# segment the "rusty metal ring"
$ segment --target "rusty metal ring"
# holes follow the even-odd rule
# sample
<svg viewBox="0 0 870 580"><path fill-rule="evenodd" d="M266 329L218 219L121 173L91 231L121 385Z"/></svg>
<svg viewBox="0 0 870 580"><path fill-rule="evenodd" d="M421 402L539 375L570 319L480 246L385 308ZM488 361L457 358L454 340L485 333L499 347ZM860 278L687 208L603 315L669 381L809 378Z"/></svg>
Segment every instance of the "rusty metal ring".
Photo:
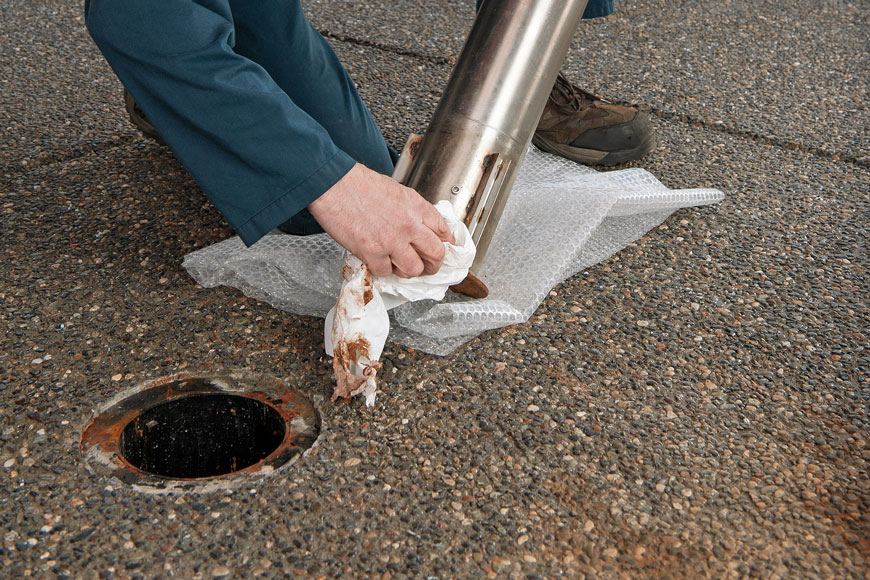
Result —
<svg viewBox="0 0 870 580"><path fill-rule="evenodd" d="M129 485L140 491L163 493L207 492L230 488L271 474L280 468L290 465L315 444L322 430L321 416L315 401L275 377L240 373L233 373L228 375L212 376L175 375L143 383L118 395L97 411L82 433L81 448L86 468L94 475L108 477ZM223 395L245 398L258 407L264 405L271 409L270 416L279 417L286 428L275 449L254 463L224 473L202 477L187 477L169 476L148 472L134 465L122 452L122 442L125 431L147 412L161 406L206 395Z"/></svg>

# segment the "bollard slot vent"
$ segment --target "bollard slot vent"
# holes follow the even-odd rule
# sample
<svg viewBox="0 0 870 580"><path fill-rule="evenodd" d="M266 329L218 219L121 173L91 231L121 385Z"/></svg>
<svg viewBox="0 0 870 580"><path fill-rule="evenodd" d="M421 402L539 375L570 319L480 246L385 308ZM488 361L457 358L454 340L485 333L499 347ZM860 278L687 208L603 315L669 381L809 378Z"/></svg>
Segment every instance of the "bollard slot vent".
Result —
<svg viewBox="0 0 870 580"><path fill-rule="evenodd" d="M254 465L268 457L283 443L287 430L284 419L276 409L263 401L235 394L221 393L197 393L174 398L145 409L124 427L119 440L119 452L131 465L144 472L168 478L206 478L229 474Z"/></svg>

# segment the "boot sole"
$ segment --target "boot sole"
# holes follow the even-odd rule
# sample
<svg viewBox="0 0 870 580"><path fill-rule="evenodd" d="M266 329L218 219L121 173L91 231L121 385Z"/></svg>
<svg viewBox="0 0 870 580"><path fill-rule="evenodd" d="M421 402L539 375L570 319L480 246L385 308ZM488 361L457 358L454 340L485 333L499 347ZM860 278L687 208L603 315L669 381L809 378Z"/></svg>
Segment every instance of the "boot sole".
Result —
<svg viewBox="0 0 870 580"><path fill-rule="evenodd" d="M635 148L617 151L603 151L592 149L580 148L554 142L542 138L535 134L532 140L533 144L543 151L557 155L582 164L610 166L617 165L640 159L654 149L656 140L653 133L648 138Z"/></svg>

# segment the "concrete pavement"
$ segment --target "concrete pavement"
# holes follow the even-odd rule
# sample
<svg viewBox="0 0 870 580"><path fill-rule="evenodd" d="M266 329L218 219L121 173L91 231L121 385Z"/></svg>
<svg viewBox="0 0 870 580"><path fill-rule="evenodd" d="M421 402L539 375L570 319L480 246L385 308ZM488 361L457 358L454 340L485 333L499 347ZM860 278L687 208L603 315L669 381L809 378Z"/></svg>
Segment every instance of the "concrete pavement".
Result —
<svg viewBox="0 0 870 580"><path fill-rule="evenodd" d="M80 1L11 0L2 7L0 142L3 281L0 296L0 576L12 578L250 578L864 578L870 568L868 406L867 214L868 210L867 14L860 2L638 0L620 3L614 16L580 26L566 68L571 78L614 101L642 105L655 121L660 147L640 164L670 187L716 186L729 196L721 205L681 211L619 254L556 287L528 324L489 332L443 359L388 344L384 387L375 410L353 403L323 406L325 432L316 451L283 473L224 493L170 497L147 495L86 473L79 450L80 433L94 408L139 381L180 372L211 373L241 369L288 378L305 392L329 396L333 372L321 349L322 320L282 313L227 288L203 290L180 267L182 255L232 235L228 227L169 151L141 138L124 117L119 84L85 33ZM462 0L374 2L305 1L314 25L332 41L394 147L424 129L473 17L473 2Z"/></svg>

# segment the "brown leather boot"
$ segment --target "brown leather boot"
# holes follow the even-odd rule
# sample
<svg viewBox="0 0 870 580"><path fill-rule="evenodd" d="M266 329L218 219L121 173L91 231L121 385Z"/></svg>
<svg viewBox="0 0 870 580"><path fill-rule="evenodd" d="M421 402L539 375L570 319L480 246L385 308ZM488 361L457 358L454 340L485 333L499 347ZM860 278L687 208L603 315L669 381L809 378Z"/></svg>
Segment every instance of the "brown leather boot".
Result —
<svg viewBox="0 0 870 580"><path fill-rule="evenodd" d="M649 118L637 109L612 104L571 84L560 71L540 120L532 141L540 149L580 163L591 165L615 165L638 159L653 149L655 144L655 136Z"/></svg>
<svg viewBox="0 0 870 580"><path fill-rule="evenodd" d="M158 132L148 120L144 113L135 101L130 93L124 88L123 97L124 95L125 108L129 116L131 121L140 131L143 135L154 140L160 144L165 146L165 143Z"/></svg>

